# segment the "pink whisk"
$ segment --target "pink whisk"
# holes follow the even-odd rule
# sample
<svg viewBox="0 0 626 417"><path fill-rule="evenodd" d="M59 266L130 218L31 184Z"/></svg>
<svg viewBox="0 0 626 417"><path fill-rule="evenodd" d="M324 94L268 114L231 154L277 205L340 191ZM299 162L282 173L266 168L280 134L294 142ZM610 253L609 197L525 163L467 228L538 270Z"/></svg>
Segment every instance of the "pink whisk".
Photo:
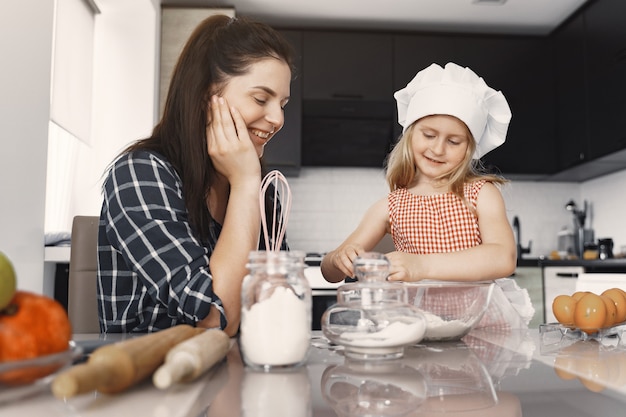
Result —
<svg viewBox="0 0 626 417"><path fill-rule="evenodd" d="M265 241L265 248L269 251L279 251L281 247L286 231L291 205L291 191L288 182L282 173L277 170L271 170L263 179L261 184L260 195L261 222L263 234ZM266 198L266 194L270 185L274 186L273 194L272 223L271 239L268 231L266 207L265 202ZM279 212L278 207L280 201L283 209Z"/></svg>

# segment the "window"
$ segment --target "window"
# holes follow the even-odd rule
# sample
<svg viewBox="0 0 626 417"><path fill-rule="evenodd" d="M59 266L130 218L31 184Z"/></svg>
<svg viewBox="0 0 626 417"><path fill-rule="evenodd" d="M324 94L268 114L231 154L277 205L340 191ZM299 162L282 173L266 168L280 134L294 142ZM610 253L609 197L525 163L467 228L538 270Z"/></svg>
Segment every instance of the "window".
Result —
<svg viewBox="0 0 626 417"><path fill-rule="evenodd" d="M91 144L92 94L94 29L95 14L99 12L92 0L55 0L55 14L53 44L50 118L48 138L48 151L45 218L45 233L69 231L71 224L71 197L79 147L83 143L87 145Z"/></svg>

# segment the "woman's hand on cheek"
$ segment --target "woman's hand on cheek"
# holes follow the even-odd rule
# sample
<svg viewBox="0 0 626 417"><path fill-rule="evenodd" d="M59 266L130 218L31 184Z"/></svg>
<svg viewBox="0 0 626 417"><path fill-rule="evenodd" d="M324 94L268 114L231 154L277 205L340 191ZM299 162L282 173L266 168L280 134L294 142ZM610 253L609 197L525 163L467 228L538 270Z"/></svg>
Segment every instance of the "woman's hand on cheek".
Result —
<svg viewBox="0 0 626 417"><path fill-rule="evenodd" d="M208 153L217 171L229 179L231 185L244 178L250 176L259 177L261 172L260 161L249 135L245 122L237 110L229 107L225 99L221 97L213 96L210 105L211 122L207 126L206 132Z"/></svg>

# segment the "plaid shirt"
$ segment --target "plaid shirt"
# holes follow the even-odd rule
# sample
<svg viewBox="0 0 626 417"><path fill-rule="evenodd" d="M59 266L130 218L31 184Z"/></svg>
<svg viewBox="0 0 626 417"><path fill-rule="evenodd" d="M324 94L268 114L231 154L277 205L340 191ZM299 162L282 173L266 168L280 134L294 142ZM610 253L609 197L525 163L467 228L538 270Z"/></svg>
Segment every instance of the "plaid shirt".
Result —
<svg viewBox="0 0 626 417"><path fill-rule="evenodd" d="M208 241L202 243L192 232L183 196L181 180L172 165L160 154L146 150L124 155L114 163L104 184L104 200L100 217L98 240L98 287L97 292L101 331L106 333L133 332L153 332L183 323L194 325L208 315L212 306L221 312L221 328L227 324L221 300L213 291L209 260L219 237L221 225L213 219L210 224Z"/></svg>

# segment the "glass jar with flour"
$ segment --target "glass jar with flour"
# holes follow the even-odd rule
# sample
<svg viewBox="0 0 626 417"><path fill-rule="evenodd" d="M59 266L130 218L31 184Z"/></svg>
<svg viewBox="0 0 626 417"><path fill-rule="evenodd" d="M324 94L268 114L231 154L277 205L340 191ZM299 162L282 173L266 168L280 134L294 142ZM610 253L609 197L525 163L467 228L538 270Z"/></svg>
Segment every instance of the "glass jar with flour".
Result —
<svg viewBox="0 0 626 417"><path fill-rule="evenodd" d="M408 303L408 295L406 287L400 283L394 283L387 281L390 265L388 259L382 254L371 252L357 257L353 264L358 282L344 284L337 289L337 303L326 310L322 317L322 329L324 334L331 342L344 347L345 356L355 359L367 360L394 359L402 357L406 346L417 343L422 340L425 333L426 320L421 311Z"/></svg>
<svg viewBox="0 0 626 417"><path fill-rule="evenodd" d="M241 323L239 341L243 359L246 365L256 369L267 370L297 366L304 363L308 354L311 336L311 317L312 307L311 288L304 274L304 253L299 251L254 251L249 254L248 273L242 284L241 315Z"/></svg>

